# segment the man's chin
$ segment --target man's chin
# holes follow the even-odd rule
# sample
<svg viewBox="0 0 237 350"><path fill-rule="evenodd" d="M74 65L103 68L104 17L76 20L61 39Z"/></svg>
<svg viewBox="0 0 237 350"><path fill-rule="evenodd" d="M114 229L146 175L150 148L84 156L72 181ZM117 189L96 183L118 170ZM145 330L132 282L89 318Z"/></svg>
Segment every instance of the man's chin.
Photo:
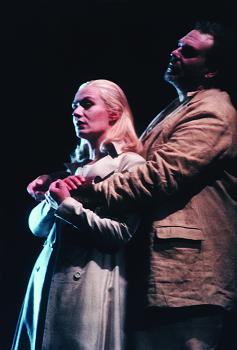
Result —
<svg viewBox="0 0 237 350"><path fill-rule="evenodd" d="M176 81L177 77L174 73L170 71L166 71L164 75L164 80L170 83L172 83Z"/></svg>

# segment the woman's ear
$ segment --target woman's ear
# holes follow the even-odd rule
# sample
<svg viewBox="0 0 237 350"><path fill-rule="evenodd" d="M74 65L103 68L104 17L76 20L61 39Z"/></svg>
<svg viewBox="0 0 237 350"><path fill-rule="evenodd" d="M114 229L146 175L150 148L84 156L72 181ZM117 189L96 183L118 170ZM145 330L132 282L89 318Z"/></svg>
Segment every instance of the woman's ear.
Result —
<svg viewBox="0 0 237 350"><path fill-rule="evenodd" d="M120 117L121 113L118 111L111 111L109 114L109 123L110 125L114 125Z"/></svg>

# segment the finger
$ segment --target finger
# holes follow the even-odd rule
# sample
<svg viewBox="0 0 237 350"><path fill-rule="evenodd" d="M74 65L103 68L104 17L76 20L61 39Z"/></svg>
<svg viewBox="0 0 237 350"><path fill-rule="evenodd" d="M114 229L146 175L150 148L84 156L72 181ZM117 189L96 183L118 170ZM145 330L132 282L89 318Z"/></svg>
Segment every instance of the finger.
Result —
<svg viewBox="0 0 237 350"><path fill-rule="evenodd" d="M42 185L44 183L42 179L37 179L35 182L36 185Z"/></svg>
<svg viewBox="0 0 237 350"><path fill-rule="evenodd" d="M73 190L77 189L77 187L73 180L71 178L67 178L62 181L68 186L69 190Z"/></svg>
<svg viewBox="0 0 237 350"><path fill-rule="evenodd" d="M27 192L31 195L35 194L34 193L34 191L32 191L32 187L28 186L27 187Z"/></svg>
<svg viewBox="0 0 237 350"><path fill-rule="evenodd" d="M49 190L52 191L58 190L57 189L59 185L59 181L61 180L57 180L57 181L52 182L49 187Z"/></svg>
<svg viewBox="0 0 237 350"><path fill-rule="evenodd" d="M60 180L59 181L56 185L58 189L62 190L67 189L67 185L63 182L65 181Z"/></svg>
<svg viewBox="0 0 237 350"><path fill-rule="evenodd" d="M76 187L76 188L81 185L82 185L82 181L75 176L71 176L73 177L70 177L70 179Z"/></svg>
<svg viewBox="0 0 237 350"><path fill-rule="evenodd" d="M75 175L76 176L70 176L70 178L74 183L77 187L77 188L85 183L86 179L83 177Z"/></svg>
<svg viewBox="0 0 237 350"><path fill-rule="evenodd" d="M86 181L86 178L80 175L75 175L76 178L82 183Z"/></svg>

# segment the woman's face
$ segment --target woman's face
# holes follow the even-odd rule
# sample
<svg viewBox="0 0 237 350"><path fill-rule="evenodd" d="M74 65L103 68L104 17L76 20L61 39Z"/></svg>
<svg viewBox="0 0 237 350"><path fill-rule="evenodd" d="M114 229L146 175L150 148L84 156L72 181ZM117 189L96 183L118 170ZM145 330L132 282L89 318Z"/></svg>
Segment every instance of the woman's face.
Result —
<svg viewBox="0 0 237 350"><path fill-rule="evenodd" d="M73 112L73 121L77 137L81 137L86 139L93 144L98 145L102 142L105 137L106 133L111 126L111 114L106 108L104 101L101 99L98 88L91 86L86 86L77 91L74 100L72 104Z"/></svg>

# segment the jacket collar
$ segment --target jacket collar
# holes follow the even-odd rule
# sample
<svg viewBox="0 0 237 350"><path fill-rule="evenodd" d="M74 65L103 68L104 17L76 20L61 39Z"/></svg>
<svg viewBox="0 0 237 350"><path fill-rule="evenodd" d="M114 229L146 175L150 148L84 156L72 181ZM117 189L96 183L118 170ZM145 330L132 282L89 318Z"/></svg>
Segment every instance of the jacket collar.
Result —
<svg viewBox="0 0 237 350"><path fill-rule="evenodd" d="M123 153L123 148L125 144L125 142L124 141L116 142L118 141L115 141L105 144L102 143L100 147L100 151L101 155L102 158L109 155L110 156L113 158L114 158ZM87 159L86 161L82 162L78 162L76 161L72 163L68 162L64 163L65 167L71 172L69 173L74 173L77 168L83 166L93 160L94 159Z"/></svg>

